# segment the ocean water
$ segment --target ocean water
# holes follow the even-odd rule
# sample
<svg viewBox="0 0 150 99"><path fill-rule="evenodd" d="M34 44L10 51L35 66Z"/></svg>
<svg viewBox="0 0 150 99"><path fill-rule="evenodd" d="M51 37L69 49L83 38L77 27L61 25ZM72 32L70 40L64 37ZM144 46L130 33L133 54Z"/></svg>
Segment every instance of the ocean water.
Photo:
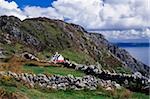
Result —
<svg viewBox="0 0 150 99"><path fill-rule="evenodd" d="M150 66L150 47L120 47L126 50L136 59L140 61L149 66Z"/></svg>

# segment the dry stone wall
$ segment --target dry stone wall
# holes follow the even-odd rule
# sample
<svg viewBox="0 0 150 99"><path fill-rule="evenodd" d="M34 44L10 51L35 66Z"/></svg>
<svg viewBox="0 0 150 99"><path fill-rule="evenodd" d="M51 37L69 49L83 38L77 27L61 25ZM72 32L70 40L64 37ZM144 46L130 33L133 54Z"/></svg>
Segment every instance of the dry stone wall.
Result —
<svg viewBox="0 0 150 99"><path fill-rule="evenodd" d="M129 74L113 73L109 72L111 71L101 69L96 66L97 65L93 65L87 66L82 64L78 64L73 62L66 61L68 62L64 63L64 66L68 68L71 68L82 71L88 75L92 75L99 78L99 79L108 80L114 81L121 85L122 86L129 89L133 91L143 92L149 94L150 86L150 79L146 77L141 75L139 72L135 72L134 74Z"/></svg>

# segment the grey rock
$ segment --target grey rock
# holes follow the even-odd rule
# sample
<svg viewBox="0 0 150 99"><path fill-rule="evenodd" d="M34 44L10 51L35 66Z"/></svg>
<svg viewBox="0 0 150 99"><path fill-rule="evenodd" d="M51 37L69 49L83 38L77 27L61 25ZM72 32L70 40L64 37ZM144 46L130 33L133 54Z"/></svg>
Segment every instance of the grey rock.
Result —
<svg viewBox="0 0 150 99"><path fill-rule="evenodd" d="M39 59L37 57L30 53L26 52L22 53L22 56L23 58L32 60L39 61Z"/></svg>
<svg viewBox="0 0 150 99"><path fill-rule="evenodd" d="M113 89L110 87L108 87L104 90L111 91Z"/></svg>

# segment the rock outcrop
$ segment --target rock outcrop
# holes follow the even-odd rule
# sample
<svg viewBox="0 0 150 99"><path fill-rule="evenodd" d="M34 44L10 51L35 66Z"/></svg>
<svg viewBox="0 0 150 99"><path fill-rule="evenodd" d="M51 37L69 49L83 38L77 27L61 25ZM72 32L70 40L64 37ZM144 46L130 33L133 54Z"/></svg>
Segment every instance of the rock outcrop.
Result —
<svg viewBox="0 0 150 99"><path fill-rule="evenodd" d="M39 61L39 59L37 57L30 53L26 52L24 52L23 54L22 52L22 57L29 60Z"/></svg>
<svg viewBox="0 0 150 99"><path fill-rule="evenodd" d="M4 55L4 50L0 48L0 59L3 59L7 57Z"/></svg>

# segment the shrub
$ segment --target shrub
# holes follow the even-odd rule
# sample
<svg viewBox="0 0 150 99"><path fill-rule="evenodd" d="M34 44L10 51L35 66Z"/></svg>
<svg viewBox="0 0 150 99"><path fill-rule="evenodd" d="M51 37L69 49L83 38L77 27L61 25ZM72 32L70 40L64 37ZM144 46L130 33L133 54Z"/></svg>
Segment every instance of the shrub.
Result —
<svg viewBox="0 0 150 99"><path fill-rule="evenodd" d="M20 93L16 92L10 92L2 88L0 88L0 99L28 99L26 96Z"/></svg>
<svg viewBox="0 0 150 99"><path fill-rule="evenodd" d="M131 97L132 95L131 91L130 91L126 89L126 90L123 91L120 98L126 98L127 99Z"/></svg>
<svg viewBox="0 0 150 99"><path fill-rule="evenodd" d="M15 56L13 56L7 60L7 62L0 63L0 70L3 71L12 71L18 73L20 73L22 70L22 65L24 61L22 58Z"/></svg>

